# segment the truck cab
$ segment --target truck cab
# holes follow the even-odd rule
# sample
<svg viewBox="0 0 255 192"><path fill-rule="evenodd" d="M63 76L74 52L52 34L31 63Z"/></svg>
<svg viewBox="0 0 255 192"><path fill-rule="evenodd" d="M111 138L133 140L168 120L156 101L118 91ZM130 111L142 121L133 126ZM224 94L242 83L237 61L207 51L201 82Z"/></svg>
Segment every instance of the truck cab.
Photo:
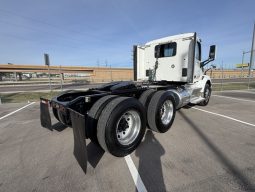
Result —
<svg viewBox="0 0 255 192"><path fill-rule="evenodd" d="M185 84L188 83L195 83L202 79L203 75L204 75L202 62L201 59L201 39L197 37L196 33L184 33L186 34L181 34L158 39L149 42L144 45L140 45L134 46L134 79L137 81L149 81L147 80L157 81L176 82Z"/></svg>

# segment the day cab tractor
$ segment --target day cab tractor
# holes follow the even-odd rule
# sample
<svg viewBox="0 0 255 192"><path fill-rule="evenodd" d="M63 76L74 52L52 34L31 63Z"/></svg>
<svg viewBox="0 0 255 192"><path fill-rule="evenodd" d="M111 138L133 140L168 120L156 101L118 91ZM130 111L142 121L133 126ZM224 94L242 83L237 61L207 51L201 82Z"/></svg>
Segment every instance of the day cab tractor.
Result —
<svg viewBox="0 0 255 192"><path fill-rule="evenodd" d="M64 93L49 100L41 98L40 107L40 117L42 126L52 130L52 126L49 108L51 107L54 115L57 120L63 124L73 128L74 140L74 155L82 169L86 172L87 164L86 139L90 139L94 143L98 145L105 151L115 156L120 157L126 156L135 150L140 143L145 133L146 127L153 131L161 133L168 131L174 122L176 110L177 110L189 104L196 104L204 106L208 104L210 98L212 86L210 77L204 74L204 66L215 59L216 49L215 45L210 46L209 58L203 61L201 59L201 39L197 37L197 33L186 33L167 37L151 41L143 45L137 45L133 47L133 59L134 81L122 81L108 83L98 88L94 88L83 91L75 91Z"/></svg>

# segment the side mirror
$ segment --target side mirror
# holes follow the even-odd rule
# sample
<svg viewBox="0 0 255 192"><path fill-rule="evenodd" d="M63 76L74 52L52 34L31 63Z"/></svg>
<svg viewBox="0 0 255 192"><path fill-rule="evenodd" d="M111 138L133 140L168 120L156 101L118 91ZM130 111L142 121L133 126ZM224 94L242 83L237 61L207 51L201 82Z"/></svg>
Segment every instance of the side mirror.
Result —
<svg viewBox="0 0 255 192"><path fill-rule="evenodd" d="M213 59L214 60L216 56L216 45L211 45L210 48L209 55L209 59Z"/></svg>
<svg viewBox="0 0 255 192"><path fill-rule="evenodd" d="M200 67L202 68L203 67L212 61L215 60L216 54L216 45L211 45L210 48L209 54L209 58L206 60L200 63Z"/></svg>

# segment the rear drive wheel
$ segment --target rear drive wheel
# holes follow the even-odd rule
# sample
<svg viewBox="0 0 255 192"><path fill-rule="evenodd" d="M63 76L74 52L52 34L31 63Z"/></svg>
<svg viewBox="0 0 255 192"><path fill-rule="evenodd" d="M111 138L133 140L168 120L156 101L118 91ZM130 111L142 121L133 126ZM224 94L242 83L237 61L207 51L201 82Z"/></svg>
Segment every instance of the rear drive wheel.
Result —
<svg viewBox="0 0 255 192"><path fill-rule="evenodd" d="M110 153L115 156L122 157L130 153L137 148L141 141L144 135L146 126L146 121L145 110L141 103L137 99L133 98L125 97L119 97L114 99L110 102L107 105L103 110L99 118L97 128L97 135L98 141L101 147L106 151Z"/></svg>
<svg viewBox="0 0 255 192"><path fill-rule="evenodd" d="M145 108L147 110L149 103L153 95L156 91L157 90L150 89L145 91L144 91L139 98L139 100Z"/></svg>
<svg viewBox="0 0 255 192"><path fill-rule="evenodd" d="M201 106L205 106L208 105L210 99L211 93L211 88L209 84L208 83L205 85L204 92L204 96L205 100L198 104Z"/></svg>
<svg viewBox="0 0 255 192"><path fill-rule="evenodd" d="M154 131L158 132L163 133L169 130L174 120L176 111L175 101L174 97L170 92L164 91L157 91L153 96L150 102L148 107L147 116L149 127L151 129Z"/></svg>
<svg viewBox="0 0 255 192"><path fill-rule="evenodd" d="M99 144L97 138L97 125L99 117L101 113L107 104L115 98L118 96L114 95L107 95L109 96L105 96L96 101L89 111L88 114L86 124L86 131L87 135L93 143L98 145Z"/></svg>

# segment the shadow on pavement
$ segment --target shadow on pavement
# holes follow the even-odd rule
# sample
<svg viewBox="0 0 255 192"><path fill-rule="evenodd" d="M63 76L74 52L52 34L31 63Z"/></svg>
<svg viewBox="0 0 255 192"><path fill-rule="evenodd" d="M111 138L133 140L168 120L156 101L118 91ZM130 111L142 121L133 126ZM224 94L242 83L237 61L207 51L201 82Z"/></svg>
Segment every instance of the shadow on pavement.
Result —
<svg viewBox="0 0 255 192"><path fill-rule="evenodd" d="M148 191L166 191L163 174L162 172L161 157L165 154L165 150L159 142L155 137L152 131L148 130L146 133L144 141L143 141L137 149L135 153L135 154L139 159L138 171L144 184Z"/></svg>
<svg viewBox="0 0 255 192"><path fill-rule="evenodd" d="M67 128L68 126L65 125L60 122L55 123L53 126L52 124L52 129L57 131L60 132Z"/></svg>
<svg viewBox="0 0 255 192"><path fill-rule="evenodd" d="M87 151L88 161L93 168L96 168L97 165L103 156L105 152L103 149L91 142L87 145Z"/></svg>
<svg viewBox="0 0 255 192"><path fill-rule="evenodd" d="M230 159L228 159L226 155L224 155L222 151L216 146L214 144L198 127L195 123L191 120L181 111L179 111L179 113L184 119L198 135L202 140L208 147L216 156L220 163L225 167L226 167L229 172L236 180L241 189L248 190L255 190L254 186L253 186L251 181L238 169L238 167L233 164Z"/></svg>

